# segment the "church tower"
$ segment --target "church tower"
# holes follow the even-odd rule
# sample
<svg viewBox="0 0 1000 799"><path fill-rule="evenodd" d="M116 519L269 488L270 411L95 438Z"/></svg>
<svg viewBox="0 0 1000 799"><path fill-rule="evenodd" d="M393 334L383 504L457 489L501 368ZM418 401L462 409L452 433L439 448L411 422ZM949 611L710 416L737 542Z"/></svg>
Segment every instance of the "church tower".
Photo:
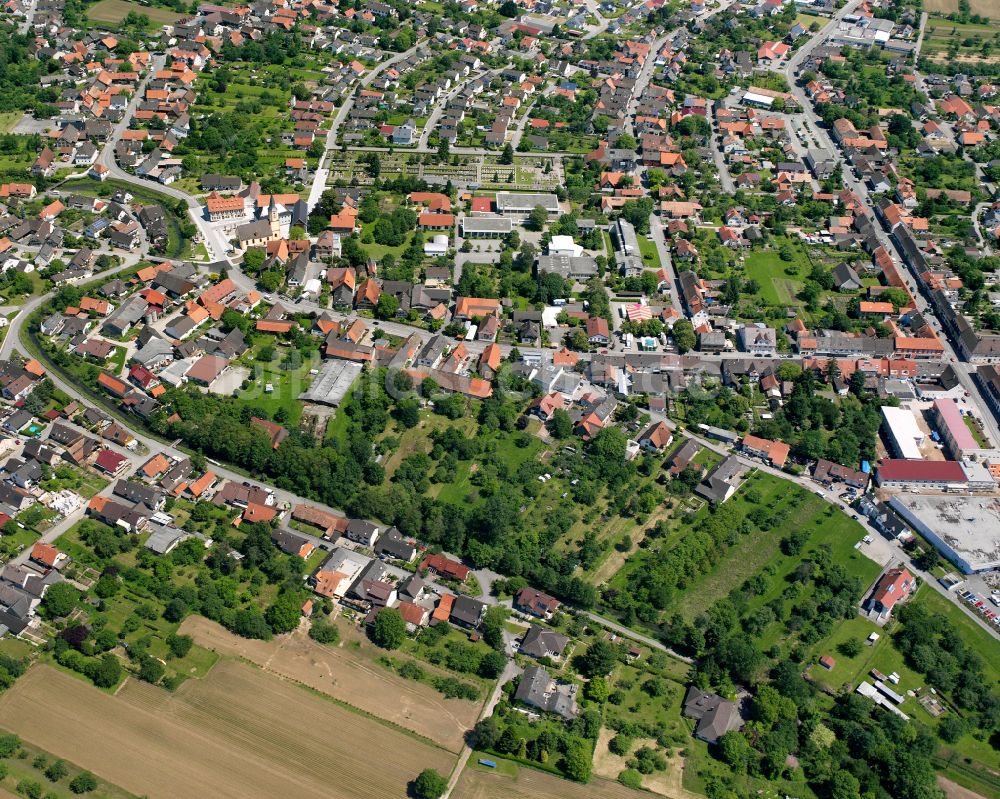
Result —
<svg viewBox="0 0 1000 799"><path fill-rule="evenodd" d="M272 193L270 200L268 211L268 219L270 223L272 236L275 239L280 238L280 227L278 210L274 195Z"/></svg>

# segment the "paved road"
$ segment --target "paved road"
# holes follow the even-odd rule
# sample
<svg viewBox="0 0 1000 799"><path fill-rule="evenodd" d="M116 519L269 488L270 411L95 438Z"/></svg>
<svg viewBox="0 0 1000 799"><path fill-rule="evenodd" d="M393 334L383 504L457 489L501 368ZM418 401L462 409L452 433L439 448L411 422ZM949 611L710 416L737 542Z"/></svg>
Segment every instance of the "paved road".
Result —
<svg viewBox="0 0 1000 799"><path fill-rule="evenodd" d="M436 103L424 126L418 141L418 148L429 148L428 141L435 127L446 109L448 103L453 99L471 82L481 77L489 79L491 75L498 74L497 70L488 70L484 72L475 72L457 83Z"/></svg>
<svg viewBox="0 0 1000 799"><path fill-rule="evenodd" d="M601 14L597 0L584 0L584 4L590 14L598 20L598 24L593 26L589 26L587 31L582 38L587 39L593 38L599 35L605 31L611 21Z"/></svg>
<svg viewBox="0 0 1000 799"><path fill-rule="evenodd" d="M657 56L667 41L675 35L676 31L670 34L664 35L651 42L649 52L644 61L633 88L632 94L626 108L625 121L626 132L630 135L635 136L634 120L638 103L645 90L651 81L656 68L656 62Z"/></svg>
<svg viewBox="0 0 1000 799"><path fill-rule="evenodd" d="M29 298L23 305L19 306L19 313L11 322L0 348L0 359L7 360L18 347L24 348L20 338L21 331L25 321L30 315L53 296L54 292L50 292L44 295ZM112 277L116 273L126 270L136 265L142 257L138 254L131 253L121 256L124 260L120 265L98 273L87 279L81 279L78 283L90 282Z"/></svg>
<svg viewBox="0 0 1000 799"><path fill-rule="evenodd" d="M710 143L717 174L724 194L735 195L735 185L721 149L719 145L718 138L721 134L714 111L714 101L709 100L707 110L713 133L710 136Z"/></svg>
<svg viewBox="0 0 1000 799"><path fill-rule="evenodd" d="M375 80L377 76L390 67L405 59L424 48L425 40L420 40L412 47L387 59L376 66L359 80L354 91L343 103L334 118L327 136L326 149L320 160L311 185L307 203L310 210L314 207L325 189L328 171L324 166L330 151L336 149L340 127L348 116L353 108L356 97Z"/></svg>
<svg viewBox="0 0 1000 799"><path fill-rule="evenodd" d="M680 299L680 291L675 268L673 264L670 250L666 242L663 224L659 216L654 213L649 217L651 235L658 252L661 264L667 274L669 283L669 294L672 306L676 311L684 313Z"/></svg>
<svg viewBox="0 0 1000 799"><path fill-rule="evenodd" d="M857 4L855 0L839 10L829 23L811 39L809 43L798 50L786 64L783 71L793 94L802 108L806 124L821 148L833 153L840 152L822 123L803 88L795 82L795 71L815 44L823 41L842 17L852 12ZM915 299L917 310L927 317L936 317L926 298L917 288L920 284L919 278L907 264L895 242L883 228L874 212L874 204L867 186L855 176L852 170L843 166L843 178L845 187L851 190L864 202L875 221L873 228L879 241L889 252L894 254L896 261L904 266L909 278L907 282ZM939 338L944 348L944 360L953 365L964 390L969 392L972 399L987 432L995 444L1000 445L1000 429L971 374L974 369L972 365L961 362L951 342L938 326Z"/></svg>
<svg viewBox="0 0 1000 799"><path fill-rule="evenodd" d="M916 42L915 53L917 58L919 58L921 47L922 49L922 44L925 33L926 24L928 19L928 12L922 12L920 18L918 30L919 30L918 36Z"/></svg>
<svg viewBox="0 0 1000 799"><path fill-rule="evenodd" d="M115 146L129 126L144 93L145 88L155 72L163 68L166 60L165 55L153 56L150 68L132 98L123 119L115 126L112 135L101 150L97 162L107 167L110 177L185 203L191 218L200 231L210 260L227 260L226 252L228 245L219 229L210 225L203 215L201 204L190 195L172 186L165 185L127 172L118 165L115 156Z"/></svg>
<svg viewBox="0 0 1000 799"><path fill-rule="evenodd" d="M26 35L31 29L33 25L35 12L37 7L37 0L31 0L25 14L25 18L19 25L18 30L21 35Z"/></svg>
<svg viewBox="0 0 1000 799"><path fill-rule="evenodd" d="M589 611L582 611L582 614L592 621L622 636L646 645L654 649L667 653L677 659L689 664L694 663L693 659L680 654L667 647L657 640L649 637Z"/></svg>

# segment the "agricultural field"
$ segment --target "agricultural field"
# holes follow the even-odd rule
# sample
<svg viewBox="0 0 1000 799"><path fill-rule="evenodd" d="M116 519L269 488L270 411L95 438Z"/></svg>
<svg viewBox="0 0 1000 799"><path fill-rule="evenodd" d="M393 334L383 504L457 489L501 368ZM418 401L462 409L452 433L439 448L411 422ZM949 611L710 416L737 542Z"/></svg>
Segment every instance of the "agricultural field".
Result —
<svg viewBox="0 0 1000 799"><path fill-rule="evenodd" d="M6 773L0 780L0 799L14 799L17 795L24 796L35 795L33 785L43 786L45 799L70 799L76 795L69 785L85 770L40 748L25 740L21 739L16 751L0 761ZM91 795L97 799L135 799L135 795L95 776L96 787ZM0 735L6 736L10 734L8 730L2 728Z"/></svg>
<svg viewBox="0 0 1000 799"><path fill-rule="evenodd" d="M158 26L173 23L183 15L167 9L154 7L127 0L100 0L87 10L87 15L90 20L115 25L119 23L130 13L142 14L149 18L150 22Z"/></svg>
<svg viewBox="0 0 1000 799"><path fill-rule="evenodd" d="M181 625L180 632L191 635L197 643L222 655L245 659L276 675L307 686L368 713L410 730L455 752L461 749L465 732L473 726L479 714L479 704L459 699L446 699L430 686L395 675L377 662L378 652L356 629L337 623L343 641L337 646L325 646L313 641L301 630L268 642L243 638L232 634L216 623L199 616L191 616Z"/></svg>
<svg viewBox="0 0 1000 799"><path fill-rule="evenodd" d="M587 785L570 782L542 771L523 767L510 767L504 763L506 774L476 765L470 758L470 764L464 771L451 796L455 799L550 799L555 796L561 799L637 799L647 794L626 788L617 782L594 777Z"/></svg>
<svg viewBox="0 0 1000 799"><path fill-rule="evenodd" d="M297 686L240 663L223 660L207 679L188 682L175 694L135 681L129 681L112 697L68 675L45 666L35 666L0 698L0 711L6 728L56 755L64 757L128 790L151 797L204 796L241 798L251 796L335 797L404 796L407 782L428 766L448 774L454 758L444 751L343 708ZM392 752L374 768L363 752Z"/></svg>
<svg viewBox="0 0 1000 799"><path fill-rule="evenodd" d="M1000 32L994 26L971 23L961 23L932 16L927 22L921 49L921 55L936 61L955 60L962 62L974 62L978 61L995 62L1000 56ZM994 14L1000 18L1000 13L994 8Z"/></svg>
<svg viewBox="0 0 1000 799"><path fill-rule="evenodd" d="M969 0L969 14L987 17L994 19L1000 19L1000 8L996 5L995 0ZM959 0L924 0L923 9L931 14L947 14L959 12Z"/></svg>

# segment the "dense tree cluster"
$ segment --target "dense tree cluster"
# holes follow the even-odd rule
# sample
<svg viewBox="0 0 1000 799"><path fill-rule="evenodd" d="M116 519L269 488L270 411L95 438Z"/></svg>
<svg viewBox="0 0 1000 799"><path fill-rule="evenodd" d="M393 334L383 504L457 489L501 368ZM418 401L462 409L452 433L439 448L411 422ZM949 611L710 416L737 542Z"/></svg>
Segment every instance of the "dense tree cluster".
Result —
<svg viewBox="0 0 1000 799"><path fill-rule="evenodd" d="M980 655L971 649L947 617L929 612L924 604L908 603L900 608L897 615L903 627L894 635L894 643L904 655L911 666L926 676L930 685L950 696L963 712L962 717L971 729L978 729L987 735L1000 729L1000 697L993 692L983 669L984 665ZM953 721L958 718L953 712L950 716ZM949 725L953 733L955 728Z"/></svg>
<svg viewBox="0 0 1000 799"><path fill-rule="evenodd" d="M539 725L529 725L523 722L524 717L507 702L501 700L493 715L477 723L471 734L475 748L555 768L565 777L580 782L586 782L590 779L593 746L601 727L600 712L592 708L584 710L578 717L564 724L553 720Z"/></svg>

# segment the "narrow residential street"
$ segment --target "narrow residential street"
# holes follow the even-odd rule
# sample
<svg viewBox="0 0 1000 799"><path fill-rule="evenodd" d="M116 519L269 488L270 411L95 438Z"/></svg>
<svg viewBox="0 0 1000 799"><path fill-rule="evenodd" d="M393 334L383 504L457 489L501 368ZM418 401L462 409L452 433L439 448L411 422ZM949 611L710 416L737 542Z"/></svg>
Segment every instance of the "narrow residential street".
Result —
<svg viewBox="0 0 1000 799"><path fill-rule="evenodd" d="M799 66L816 44L821 43L841 19L855 10L859 0L853 0L837 12L831 20L789 59L783 70L793 95L802 108L806 124L822 149L839 155L840 151L823 125L803 87L796 83L796 73ZM843 165L843 184L858 196L865 204L874 221L873 228L880 243L893 255L896 262L902 264L909 278L908 282L919 312L931 318L935 316L926 298L917 288L921 283L907 263L895 241L882 226L875 215L874 204L867 186L863 181L857 178L848 166ZM945 361L952 365L964 390L976 399L976 406L987 409L990 405L984 400L977 382L971 377L976 367L961 360L948 337L940 330L939 339L944 348ZM1000 428L992 414L987 413L981 415L986 431L993 441L1000 442Z"/></svg>
<svg viewBox="0 0 1000 799"><path fill-rule="evenodd" d="M589 611L582 611L582 615L599 625L623 637L643 644L652 648L666 653L679 660L689 664L695 662L690 658L680 654L656 640Z"/></svg>
<svg viewBox="0 0 1000 799"><path fill-rule="evenodd" d="M660 216L654 213L650 215L649 221L652 240L656 247L662 267L666 274L669 282L669 295L672 308L678 312L683 314L683 308L680 299L680 291L675 268L673 264L671 252L665 238L664 228Z"/></svg>

